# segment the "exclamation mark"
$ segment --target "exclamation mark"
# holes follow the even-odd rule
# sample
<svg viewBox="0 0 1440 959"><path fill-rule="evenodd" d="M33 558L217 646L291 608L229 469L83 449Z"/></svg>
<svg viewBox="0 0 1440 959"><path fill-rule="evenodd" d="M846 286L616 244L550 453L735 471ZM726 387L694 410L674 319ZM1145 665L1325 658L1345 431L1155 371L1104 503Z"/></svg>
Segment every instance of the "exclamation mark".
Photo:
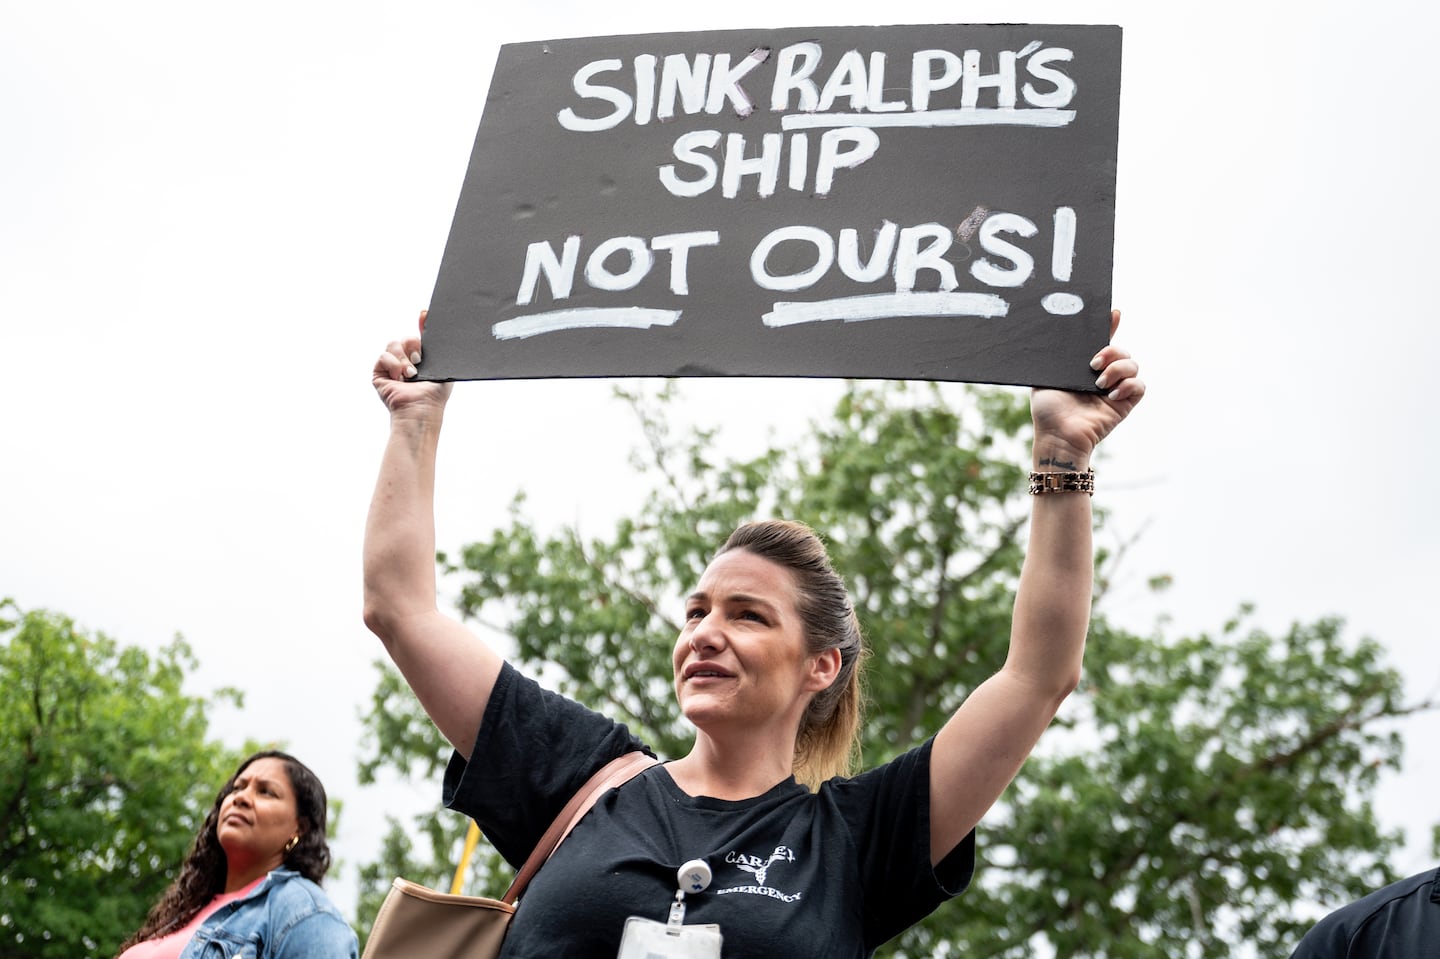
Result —
<svg viewBox="0 0 1440 959"><path fill-rule="evenodd" d="M1052 275L1058 282L1069 282L1072 271L1076 230L1076 216L1073 208L1061 207L1056 209L1054 216L1054 244L1052 252ZM1083 300L1077 295L1066 292L1055 292L1043 297L1041 303L1045 310L1053 315L1068 316L1080 312L1084 305Z"/></svg>

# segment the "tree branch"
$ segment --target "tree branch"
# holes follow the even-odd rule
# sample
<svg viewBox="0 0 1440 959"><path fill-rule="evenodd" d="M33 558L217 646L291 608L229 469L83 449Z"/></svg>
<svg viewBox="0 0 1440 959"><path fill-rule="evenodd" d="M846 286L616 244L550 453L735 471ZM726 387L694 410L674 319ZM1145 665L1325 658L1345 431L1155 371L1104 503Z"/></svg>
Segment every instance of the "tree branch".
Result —
<svg viewBox="0 0 1440 959"><path fill-rule="evenodd" d="M670 630L678 633L681 628L662 613L658 603L652 598L631 588L615 579L601 566L595 562L586 549L584 544L572 530L571 535L583 561L590 570L597 575L605 586L620 593L643 608L651 615Z"/></svg>

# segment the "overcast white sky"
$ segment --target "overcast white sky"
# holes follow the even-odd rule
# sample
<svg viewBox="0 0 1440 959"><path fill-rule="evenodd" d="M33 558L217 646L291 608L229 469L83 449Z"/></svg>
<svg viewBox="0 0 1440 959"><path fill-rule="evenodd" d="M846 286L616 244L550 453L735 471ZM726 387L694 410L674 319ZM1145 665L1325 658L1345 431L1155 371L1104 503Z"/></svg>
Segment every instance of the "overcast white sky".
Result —
<svg viewBox="0 0 1440 959"><path fill-rule="evenodd" d="M1309 3L1298 21L1279 5L1102 3L704 4L264 2L246 5L0 0L0 319L9 356L0 477L0 591L26 608L52 607L126 643L156 646L183 632L203 662L194 690L234 684L248 693L245 712L218 711L217 735L287 741L347 804L336 852L351 866L330 884L347 915L353 910L353 864L373 854L387 807L403 813L438 798L438 787L413 795L361 790L354 778L359 720L381 649L360 624L359 557L363 518L387 423L367 381L372 357L427 304L499 43L596 34L892 22L1115 22L1125 27L1115 291L1126 318L1119 338L1139 356L1152 394L1110 443L1099 481L1117 532L1145 532L1111 610L1144 627L1162 609L1183 629L1213 629L1245 599L1271 629L1333 613L1386 645L1414 700L1440 693L1433 609L1440 521L1429 479L1440 474L1426 372L1437 358L1435 145L1427 127L1437 8L1418 2ZM638 495L626 459L638 436L605 382L507 382L457 387L440 470L440 545L454 548L500 523L513 490L524 487L542 524L576 520L596 533ZM723 422L734 443L793 430L829 405L838 387L828 382L693 381L685 386L697 421ZM1424 868L1440 775L1434 715L1406 722L1407 768L1381 792L1384 821L1411 831L1400 872ZM1154 572L1174 573L1176 586L1158 606L1138 586Z"/></svg>

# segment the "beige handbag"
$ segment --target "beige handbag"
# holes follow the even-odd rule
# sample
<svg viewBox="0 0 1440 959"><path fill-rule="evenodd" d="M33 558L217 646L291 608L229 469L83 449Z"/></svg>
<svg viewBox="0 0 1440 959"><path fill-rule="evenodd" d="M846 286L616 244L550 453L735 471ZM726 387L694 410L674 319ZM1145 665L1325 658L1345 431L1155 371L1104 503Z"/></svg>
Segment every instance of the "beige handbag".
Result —
<svg viewBox="0 0 1440 959"><path fill-rule="evenodd" d="M622 784L658 761L638 751L622 755L599 770L571 799L544 834L501 900L439 892L397 877L375 918L362 959L494 959L498 956L517 902L525 887L563 839L605 791ZM469 841L456 874L456 889L474 845Z"/></svg>

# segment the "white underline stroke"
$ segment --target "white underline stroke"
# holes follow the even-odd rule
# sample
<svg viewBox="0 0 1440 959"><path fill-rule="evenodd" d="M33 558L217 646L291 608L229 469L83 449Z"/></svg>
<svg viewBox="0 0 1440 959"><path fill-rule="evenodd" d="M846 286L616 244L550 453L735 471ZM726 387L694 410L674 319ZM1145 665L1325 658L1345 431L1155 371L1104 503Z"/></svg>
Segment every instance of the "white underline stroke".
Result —
<svg viewBox="0 0 1440 959"><path fill-rule="evenodd" d="M883 318L926 316L955 316L991 318L1007 316L1009 304L1002 298L992 294L970 293L896 293L863 295L810 302L775 302L771 311L762 316L764 326L775 328L805 323L833 320L852 322Z"/></svg>
<svg viewBox="0 0 1440 959"><path fill-rule="evenodd" d="M1008 126L1059 127L1071 124L1077 111L1046 108L977 108L897 113L801 113L784 115L781 119L782 130L834 127L923 127Z"/></svg>
<svg viewBox="0 0 1440 959"><path fill-rule="evenodd" d="M671 326L678 320L682 311L634 307L611 308L578 308L545 312L497 322L492 329L493 336L500 340L521 339L555 331L589 328L645 329L656 326Z"/></svg>

